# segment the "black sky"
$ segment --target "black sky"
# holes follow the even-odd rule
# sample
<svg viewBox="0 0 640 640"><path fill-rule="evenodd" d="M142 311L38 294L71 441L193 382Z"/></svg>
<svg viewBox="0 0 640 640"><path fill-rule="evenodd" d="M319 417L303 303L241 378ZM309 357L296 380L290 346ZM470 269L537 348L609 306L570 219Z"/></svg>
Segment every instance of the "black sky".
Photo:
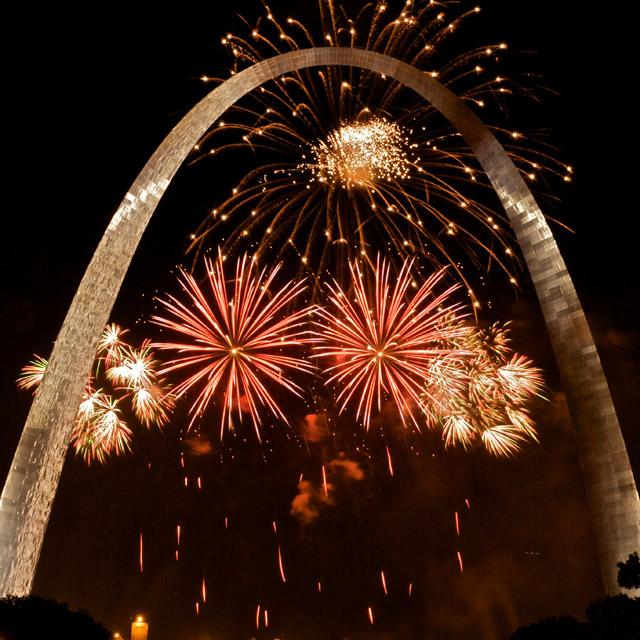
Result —
<svg viewBox="0 0 640 640"><path fill-rule="evenodd" d="M426 438L415 457L393 433L385 440L397 458L396 476L388 476L378 435L369 436L369 458L357 451L358 438L311 444L308 452L279 432L268 433L265 450L243 445L240 436L230 449L198 455L178 440L177 428L139 438L133 455L90 469L70 455L66 462L33 591L84 608L110 628L126 633L130 617L141 611L150 618L150 639L179 638L363 637L503 638L517 625L550 615L579 614L601 588L572 434L536 303L530 290L518 299L507 293L498 313L513 320L519 349L548 371L552 402L539 408L540 442L512 461L443 453L437 438ZM220 74L225 55L218 43L237 9L247 16L260 13L260 3L243 0L241 7L195 9L186 2L151 18L144 8L105 8L103 15L83 15L53 4L35 15L23 8L12 26L21 44L7 52L5 118L8 159L0 323L3 355L0 396L3 412L0 464L6 474L30 404L30 394L17 391L13 380L34 352L47 356L80 278L110 218L140 168L168 132L205 91L197 77ZM640 468L637 392L639 376L638 287L635 268L633 132L634 108L629 99L630 39L624 16L589 12L582 2L515 3L508 0L487 0L476 26L488 39L505 39L513 49L538 51L532 65L543 73L545 85L557 91L524 116L552 128L553 140L577 177L550 213L575 231L553 228L594 331L637 475ZM150 311L149 299L172 279L169 269L181 261L186 239L213 201L205 186L224 194L221 172L183 169L151 222L111 318L129 327ZM344 450L365 470L365 480L355 480L337 464L333 466L337 497L311 527L299 527L288 514L300 473L315 482L320 464L336 458ZM269 609L270 629L255 631L256 606ZM179 563L174 558L177 523L183 531ZM283 584L277 564L280 547L288 582ZM138 564L140 534L144 539L144 573ZM389 595L382 591L380 572L385 571ZM454 512L459 512L461 535L456 535ZM367 606L373 607L375 625L368 623ZM207 602L202 603L202 578L207 585ZM457 552L464 558L464 574L459 572ZM195 490L196 477L202 477L204 490ZM274 0L270 8L295 5Z"/></svg>

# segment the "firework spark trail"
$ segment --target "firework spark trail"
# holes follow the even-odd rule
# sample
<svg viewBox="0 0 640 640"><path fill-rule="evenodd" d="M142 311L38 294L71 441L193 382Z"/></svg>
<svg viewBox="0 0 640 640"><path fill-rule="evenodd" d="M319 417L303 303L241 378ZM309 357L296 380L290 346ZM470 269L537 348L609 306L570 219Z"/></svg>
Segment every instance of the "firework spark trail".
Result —
<svg viewBox="0 0 640 640"><path fill-rule="evenodd" d="M459 305L451 304L445 306L455 286L437 295L435 291L442 277L442 272L432 275L409 299L408 292L412 284L411 269L413 261L405 261L393 284L390 283L390 268L387 262L378 258L374 272L373 295L368 292L365 279L358 263L350 265L354 300L336 283L329 285L331 309L320 309L318 313L324 322L318 330L326 342L316 348L319 357L336 359L337 363L327 368L330 384L334 383L340 388L336 399L342 410L353 401L357 403L356 414L368 426L375 406L379 412L384 398L391 397L398 408L404 425L410 419L419 430L419 424L414 414L416 408L425 410L424 382L431 370L431 362L438 357L457 358L454 349L442 348L441 344L451 342L460 337L463 330L461 323L442 322L459 311Z"/></svg>
<svg viewBox="0 0 640 640"><path fill-rule="evenodd" d="M283 583L286 583L286 580L284 572L282 557L280 546L278 544L278 561L280 573Z"/></svg>
<svg viewBox="0 0 640 640"><path fill-rule="evenodd" d="M233 413L236 409L242 421L243 406L251 418L259 440L260 404L286 423L287 418L266 386L274 383L296 395L300 395L300 387L285 375L294 370L309 372L313 367L301 357L283 355L283 349L297 349L315 340L304 327L312 308L306 307L294 313L287 313L286 309L304 290L303 283L288 283L278 288L274 281L278 266L267 275L266 268L254 276L255 258L249 260L246 255L237 262L233 286L227 287L222 256L220 252L216 261L205 260L210 291L209 296L200 288L192 276L183 271L181 281L187 300L183 302L172 296L160 301L169 315L168 319L154 315L153 322L180 335L184 342L156 343L160 349L177 351L179 355L165 366L160 373L179 372L186 376L174 389L175 396L183 396L193 388L198 389L197 396L191 407L191 425L209 406L218 390L223 391L221 437L226 425L231 426Z"/></svg>

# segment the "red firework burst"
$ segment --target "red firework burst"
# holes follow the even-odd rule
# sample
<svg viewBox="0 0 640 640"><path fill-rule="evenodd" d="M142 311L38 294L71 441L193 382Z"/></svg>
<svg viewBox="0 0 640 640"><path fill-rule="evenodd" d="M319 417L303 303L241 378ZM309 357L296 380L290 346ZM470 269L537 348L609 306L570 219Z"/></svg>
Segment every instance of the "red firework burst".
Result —
<svg viewBox="0 0 640 640"><path fill-rule="evenodd" d="M286 308L303 292L304 284L288 282L278 289L274 281L278 268L268 274L265 269L258 273L254 270L255 260L244 256L236 265L235 277L228 286L220 253L216 261L205 260L210 294L203 292L192 276L184 272L180 281L187 296L186 303L171 296L161 302L169 314L167 318L155 316L153 322L181 335L184 341L155 344L161 349L177 351L180 355L168 363L160 373L185 372L186 378L175 387L174 393L180 397L193 388L199 390L190 410L192 417L191 423L211 404L218 389L223 392L222 435L226 424L230 426L235 409L241 418L243 410L248 411L259 439L260 406L266 407L286 423L287 419L267 387L274 383L299 396L299 387L285 375L292 370L310 371L313 367L301 358L283 354L283 350L302 346L313 341L310 332L303 327L312 308L304 308L294 313L287 313Z"/></svg>
<svg viewBox="0 0 640 640"><path fill-rule="evenodd" d="M337 363L329 367L330 379L339 389L337 400L342 411L351 403L357 403L357 415L368 427L374 406L380 411L383 400L390 398L396 405L406 426L408 417L418 429L414 410L419 409L425 411L424 381L430 373L433 360L440 357L457 358L459 350L443 348L443 344L452 343L467 330L461 322L452 322L451 317L457 317L460 305L447 303L449 297L456 287L451 287L439 295L435 291L442 278L442 271L433 275L413 294L408 293L414 285L411 273L412 261L406 261L391 284L389 263L378 258L372 285L368 288L358 263L350 265L353 299L336 283L329 285L330 308L318 311L324 322L319 330L326 343L317 348L320 357L336 359Z"/></svg>

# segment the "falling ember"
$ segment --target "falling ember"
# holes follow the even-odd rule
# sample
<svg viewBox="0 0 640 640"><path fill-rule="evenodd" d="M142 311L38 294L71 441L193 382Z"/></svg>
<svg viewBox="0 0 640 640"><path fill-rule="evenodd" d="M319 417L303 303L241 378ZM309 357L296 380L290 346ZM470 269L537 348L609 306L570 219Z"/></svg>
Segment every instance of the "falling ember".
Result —
<svg viewBox="0 0 640 640"><path fill-rule="evenodd" d="M202 486L201 477L198 477L197 479L197 483L198 489L202 489Z"/></svg>
<svg viewBox="0 0 640 640"><path fill-rule="evenodd" d="M385 576L384 573L384 571L381 571L381 578L383 589L385 593L385 595L388 595Z"/></svg>
<svg viewBox="0 0 640 640"><path fill-rule="evenodd" d="M470 509L470 504L468 499L465 499L465 502L468 509Z"/></svg>
<svg viewBox="0 0 640 640"><path fill-rule="evenodd" d="M328 491L326 475L325 466L323 465L322 464L323 484L324 488L325 496L328 497Z"/></svg>
<svg viewBox="0 0 640 640"><path fill-rule="evenodd" d="M179 525L177 525L177 531L176 529L177 537L177 544L179 547L180 543L181 527L180 525Z"/></svg>
<svg viewBox="0 0 640 640"><path fill-rule="evenodd" d="M391 477L393 474L394 476L392 463L391 456L388 446L386 446L387 457L388 459L388 464Z"/></svg>
<svg viewBox="0 0 640 640"><path fill-rule="evenodd" d="M321 592L321 582L318 582L318 591Z"/></svg>
<svg viewBox="0 0 640 640"><path fill-rule="evenodd" d="M373 614L372 609L370 606L368 609L368 613L370 621L370 622L373 626Z"/></svg>
<svg viewBox="0 0 640 640"><path fill-rule="evenodd" d="M265 608L264 613L264 621L265 627L268 627L268 612Z"/></svg>
<svg viewBox="0 0 640 640"><path fill-rule="evenodd" d="M286 582L285 574L284 574L282 558L281 553L280 546L278 546L278 557L280 573L282 578L283 582Z"/></svg>
<svg viewBox="0 0 640 640"><path fill-rule="evenodd" d="M143 537L141 532L140 537L139 562L141 574L143 571Z"/></svg>
<svg viewBox="0 0 640 640"><path fill-rule="evenodd" d="M260 609L261 609L260 605L257 606L256 619L256 629L260 628L259 627L260 619Z"/></svg>
<svg viewBox="0 0 640 640"><path fill-rule="evenodd" d="M458 536L460 535L459 522L458 512L456 510L455 515L455 521L457 534Z"/></svg>
<svg viewBox="0 0 640 640"><path fill-rule="evenodd" d="M412 583L410 583L409 586L408 593L410 597L412 593Z"/></svg>
<svg viewBox="0 0 640 640"><path fill-rule="evenodd" d="M175 557L176 561L179 561L179 552L177 549L175 552Z"/></svg>
<svg viewBox="0 0 640 640"><path fill-rule="evenodd" d="M202 600L204 604L206 601L206 588L205 579L203 576L202 585Z"/></svg>
<svg viewBox="0 0 640 640"><path fill-rule="evenodd" d="M225 517L225 528L228 528L228 519L229 518Z"/></svg>
<svg viewBox="0 0 640 640"><path fill-rule="evenodd" d="M275 520L274 522L273 520L272 524L274 532L275 533L277 534L277 529Z"/></svg>
<svg viewBox="0 0 640 640"><path fill-rule="evenodd" d="M461 553L462 552L458 551L457 554L458 559L461 573L463 573L463 565Z"/></svg>
<svg viewBox="0 0 640 640"><path fill-rule="evenodd" d="M181 465L183 469L185 466L184 459L185 458L181 457Z"/></svg>
<svg viewBox="0 0 640 640"><path fill-rule="evenodd" d="M197 601L195 604L196 612L196 614L199 615L199 604Z"/></svg>
<svg viewBox="0 0 640 640"><path fill-rule="evenodd" d="M189 486L188 485L188 477L186 476L185 475L184 482L185 487Z"/></svg>

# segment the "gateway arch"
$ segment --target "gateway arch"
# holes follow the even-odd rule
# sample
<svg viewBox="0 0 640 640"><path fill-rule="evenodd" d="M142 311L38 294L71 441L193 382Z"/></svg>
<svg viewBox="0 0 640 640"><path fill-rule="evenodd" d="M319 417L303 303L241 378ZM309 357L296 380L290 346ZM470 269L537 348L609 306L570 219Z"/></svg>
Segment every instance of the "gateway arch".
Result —
<svg viewBox="0 0 640 640"><path fill-rule="evenodd" d="M500 144L476 115L455 95L428 74L389 56L366 50L332 47L292 51L260 62L231 77L205 97L175 127L144 166L110 222L78 288L54 346L47 371L33 401L0 501L0 594L29 594L76 414L102 332L139 241L159 201L186 156L215 121L240 98L267 81L293 71L314 66L354 66L386 75L409 87L435 106L465 138L490 180L510 220L534 284L551 339L576 430L578 446L605 587L609 595L618 592L616 563L640 548L640 503L630 464L601 364L578 297L551 231L526 184Z"/></svg>

